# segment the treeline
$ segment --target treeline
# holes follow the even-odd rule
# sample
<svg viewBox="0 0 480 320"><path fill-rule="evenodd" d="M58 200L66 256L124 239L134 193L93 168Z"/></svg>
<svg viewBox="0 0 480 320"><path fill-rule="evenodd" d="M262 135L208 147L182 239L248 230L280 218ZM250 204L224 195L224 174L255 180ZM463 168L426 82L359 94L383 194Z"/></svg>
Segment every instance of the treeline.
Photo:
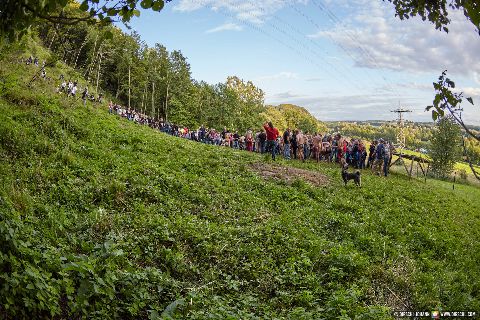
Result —
<svg viewBox="0 0 480 320"><path fill-rule="evenodd" d="M319 132L324 133L329 131L326 125L310 114L305 108L290 104L282 104L278 106L267 106L262 115L266 119L271 120L280 130L284 130L287 128L294 129L298 128L306 132L312 133Z"/></svg>
<svg viewBox="0 0 480 320"><path fill-rule="evenodd" d="M212 84L192 79L190 67L186 57L179 51L170 51L159 43L150 48L135 32L129 35L112 25L101 27L81 22L74 25L57 25L49 23L37 24L36 32L43 43L59 60L80 71L91 84L90 92L106 91L118 102L150 116L190 127L204 125L217 128L227 127L231 129L246 130L250 128L258 128L265 119L260 114L265 111L264 102L264 92L250 81L245 81L233 76L228 78L224 83ZM72 14L83 15L78 3L73 2L66 9Z"/></svg>

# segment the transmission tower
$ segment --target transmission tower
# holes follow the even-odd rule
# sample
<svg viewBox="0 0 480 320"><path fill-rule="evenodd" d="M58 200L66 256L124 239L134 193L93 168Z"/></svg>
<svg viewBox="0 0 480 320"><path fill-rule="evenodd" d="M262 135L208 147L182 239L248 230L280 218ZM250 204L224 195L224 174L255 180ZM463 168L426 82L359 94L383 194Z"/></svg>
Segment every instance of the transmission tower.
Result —
<svg viewBox="0 0 480 320"><path fill-rule="evenodd" d="M405 143L404 124L404 119L403 115L404 113L413 112L410 110L405 108L399 107L397 109L390 111L397 114L397 124L398 128L397 135L397 143L401 154L405 147Z"/></svg>

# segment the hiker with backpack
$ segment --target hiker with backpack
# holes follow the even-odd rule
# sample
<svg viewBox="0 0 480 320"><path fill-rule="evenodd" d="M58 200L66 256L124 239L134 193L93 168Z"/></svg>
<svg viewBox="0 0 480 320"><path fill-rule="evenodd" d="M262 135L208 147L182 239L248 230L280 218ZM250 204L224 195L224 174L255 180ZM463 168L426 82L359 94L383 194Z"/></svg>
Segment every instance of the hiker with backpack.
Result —
<svg viewBox="0 0 480 320"><path fill-rule="evenodd" d="M372 167L372 171L374 174L381 175L382 170L383 168L383 164L385 155L385 151L384 140L380 139L375 149L375 159Z"/></svg>

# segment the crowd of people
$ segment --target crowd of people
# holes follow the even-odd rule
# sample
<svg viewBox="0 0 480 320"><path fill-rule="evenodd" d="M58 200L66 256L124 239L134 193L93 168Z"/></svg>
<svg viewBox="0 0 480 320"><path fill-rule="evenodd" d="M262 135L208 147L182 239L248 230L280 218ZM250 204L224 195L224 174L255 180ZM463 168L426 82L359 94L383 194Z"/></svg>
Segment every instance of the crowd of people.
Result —
<svg viewBox="0 0 480 320"><path fill-rule="evenodd" d="M23 58L19 61L22 63L24 63L27 65L31 65L36 67L40 67L38 57L30 56L28 58L24 59ZM40 71L40 77L45 80L47 80L46 66L46 62L47 61L43 60Z"/></svg>
<svg viewBox="0 0 480 320"><path fill-rule="evenodd" d="M89 93L88 87L86 86L80 91L78 81L66 80L63 74L58 79L60 83L57 88L56 93L64 94L68 97L77 98L77 92L82 91L80 97L82 100L85 107L87 102L87 101L103 103L103 94L99 93L96 97L94 93ZM52 80L47 77L46 63L45 59L42 63L40 67L40 63L38 57L31 56L27 58L19 61L24 64L42 68L40 70L40 77L45 80Z"/></svg>
<svg viewBox="0 0 480 320"><path fill-rule="evenodd" d="M57 89L57 93L65 94L69 97L75 98L78 90L78 82L70 80L67 81L62 73L59 80L61 81L60 85ZM86 106L87 101L103 103L103 94L99 93L97 98L94 93L89 93L88 86L85 86L80 96L83 102L84 106Z"/></svg>
<svg viewBox="0 0 480 320"><path fill-rule="evenodd" d="M226 127L221 131L203 126L195 130L163 121L163 119L156 119L130 108L126 108L110 101L109 106L109 112L150 127L171 135L202 143L261 153L269 153L274 161L280 155L286 160L296 159L303 161L310 159L318 161L336 162L341 164L343 168L352 167L356 169L363 169L370 168L375 174L387 176L394 151L393 143L381 139L372 141L367 149L367 144L359 139L351 139L344 137L339 133L327 134L303 132L299 129L292 130L288 127L281 135L271 122L265 122L260 130L255 131L248 129L244 134L237 131L230 131ZM66 80L63 74L56 92L75 98L79 90L78 81ZM101 93L96 97L93 93L89 94L87 85L83 90L81 96L84 105L89 101L103 103L103 97ZM23 61L28 65L40 66L38 58L31 56ZM46 66L44 60L41 68L42 78L46 77Z"/></svg>
<svg viewBox="0 0 480 320"><path fill-rule="evenodd" d="M202 143L261 153L269 153L274 161L278 155L288 160L295 159L302 161L310 159L317 161L335 162L358 169L371 169L375 174L387 176L394 148L393 144L383 139L372 141L368 147L366 143L359 139L351 139L344 137L339 133L327 134L304 132L300 129L292 130L288 127L281 135L271 122L264 123L261 129L256 131L249 129L244 133L228 130L226 127L221 131L201 125L198 129L192 129L185 126L181 126L166 122L161 119L155 119L133 109L125 107L109 102L109 113L118 115L140 124L147 125L162 132L175 136Z"/></svg>

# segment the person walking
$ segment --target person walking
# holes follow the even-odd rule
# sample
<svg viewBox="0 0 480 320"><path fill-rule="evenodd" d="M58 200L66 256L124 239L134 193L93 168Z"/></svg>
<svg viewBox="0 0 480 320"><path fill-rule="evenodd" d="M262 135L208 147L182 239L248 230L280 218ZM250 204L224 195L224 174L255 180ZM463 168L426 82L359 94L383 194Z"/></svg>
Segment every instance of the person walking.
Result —
<svg viewBox="0 0 480 320"><path fill-rule="evenodd" d="M278 129L273 126L272 122L265 122L263 126L266 132L267 148L271 152L272 158L272 160L275 160L276 150L276 140L279 135L279 133Z"/></svg>
<svg viewBox="0 0 480 320"><path fill-rule="evenodd" d="M367 157L367 153L366 148L363 142L360 142L359 149L361 153L360 154L360 169L365 169L366 167L365 165Z"/></svg>
<svg viewBox="0 0 480 320"><path fill-rule="evenodd" d="M369 154L368 158L367 167L371 168L373 165L374 160L375 156L375 150L377 142L376 140L374 141L372 141L369 148Z"/></svg>
<svg viewBox="0 0 480 320"><path fill-rule="evenodd" d="M77 86L75 82L74 84L73 82L71 92L71 96L75 98L77 90Z"/></svg>
<svg viewBox="0 0 480 320"><path fill-rule="evenodd" d="M261 154L265 153L265 147L267 136L264 129L259 134L259 138L260 152Z"/></svg>
<svg viewBox="0 0 480 320"><path fill-rule="evenodd" d="M303 162L305 162L304 149L304 145L306 141L305 142L305 137L302 131L297 129L296 132L297 150L298 154L297 158Z"/></svg>
<svg viewBox="0 0 480 320"><path fill-rule="evenodd" d="M86 102L88 98L88 87L85 87L85 88L82 94L82 98L84 106L84 107L86 106Z"/></svg>
<svg viewBox="0 0 480 320"><path fill-rule="evenodd" d="M248 129L245 136L246 144L246 150L252 152L253 150L253 146L254 142L253 133L251 129Z"/></svg>
<svg viewBox="0 0 480 320"><path fill-rule="evenodd" d="M383 139L380 139L375 149L375 159L372 168L372 170L374 174L381 175L382 170L383 168L383 164L385 153L385 148Z"/></svg>
<svg viewBox="0 0 480 320"><path fill-rule="evenodd" d="M297 135L298 130L293 130L292 133L290 140L291 144L292 154L294 159L297 159L297 150L298 148L296 135Z"/></svg>
<svg viewBox="0 0 480 320"><path fill-rule="evenodd" d="M390 143L388 142L386 142L384 146L384 155L383 170L384 176L387 177L388 175L389 170L389 166L391 155Z"/></svg>
<svg viewBox="0 0 480 320"><path fill-rule="evenodd" d="M290 130L291 129L287 128L284 133L283 135L284 151L283 149L285 159L289 160L291 159L290 154Z"/></svg>
<svg viewBox="0 0 480 320"><path fill-rule="evenodd" d="M339 136L338 134L333 138L331 147L332 151L330 157L331 157L330 161L334 162L338 162L337 156L338 152L338 148Z"/></svg>
<svg viewBox="0 0 480 320"><path fill-rule="evenodd" d="M233 143L232 147L235 149L239 149L239 142L240 134L239 136L238 131L235 131L234 135L233 136Z"/></svg>

